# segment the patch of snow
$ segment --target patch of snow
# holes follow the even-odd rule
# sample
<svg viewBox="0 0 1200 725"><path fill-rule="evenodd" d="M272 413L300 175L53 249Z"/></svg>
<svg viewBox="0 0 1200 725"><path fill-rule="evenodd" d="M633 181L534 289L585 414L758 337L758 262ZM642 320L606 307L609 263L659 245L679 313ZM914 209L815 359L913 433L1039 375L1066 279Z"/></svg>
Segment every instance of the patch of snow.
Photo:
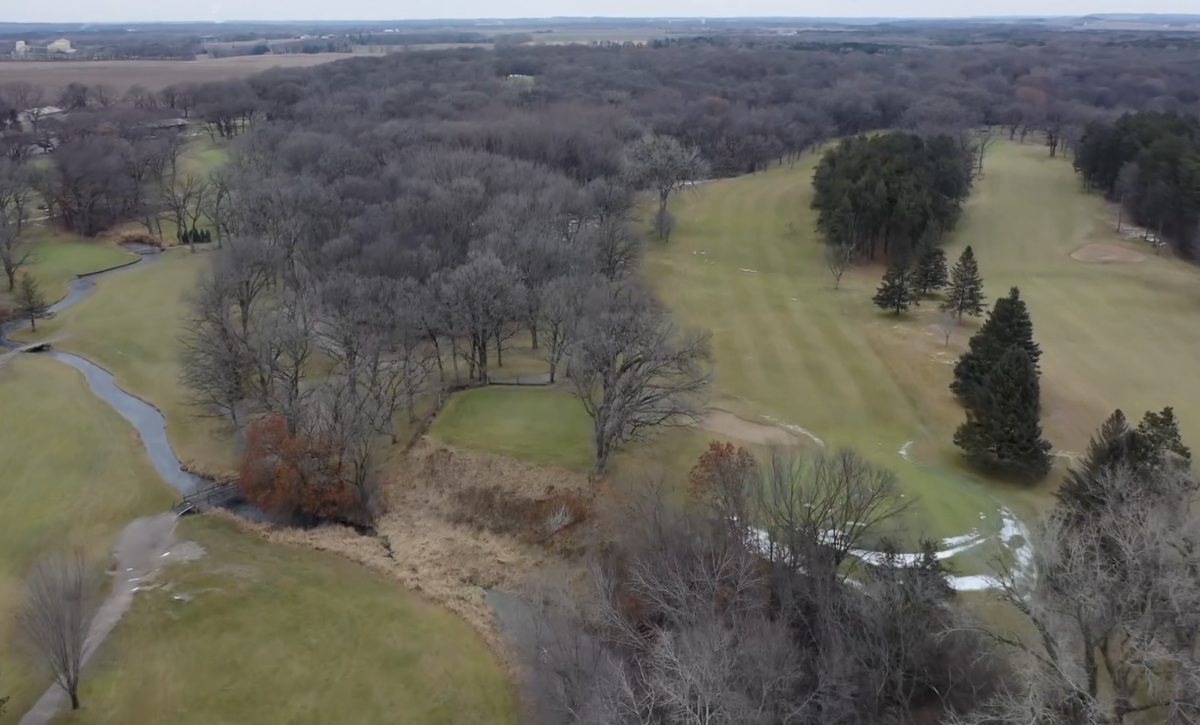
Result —
<svg viewBox="0 0 1200 725"><path fill-rule="evenodd" d="M967 575L965 576L951 576L949 582L950 586L956 591L961 592L986 591L1000 586L1000 582L993 577L985 575Z"/></svg>
<svg viewBox="0 0 1200 725"><path fill-rule="evenodd" d="M740 271L750 273L757 273L757 270L750 269L744 268L740 268Z"/></svg>
<svg viewBox="0 0 1200 725"><path fill-rule="evenodd" d="M808 438L821 447L825 448L825 442L814 434L806 429L798 425L788 423L769 416L762 416L762 418L788 430Z"/></svg>

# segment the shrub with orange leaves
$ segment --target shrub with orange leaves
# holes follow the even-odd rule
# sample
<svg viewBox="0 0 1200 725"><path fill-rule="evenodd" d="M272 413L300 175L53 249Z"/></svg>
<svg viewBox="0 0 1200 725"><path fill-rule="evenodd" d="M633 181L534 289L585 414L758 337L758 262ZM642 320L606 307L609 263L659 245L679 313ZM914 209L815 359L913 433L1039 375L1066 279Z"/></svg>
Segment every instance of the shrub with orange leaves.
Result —
<svg viewBox="0 0 1200 725"><path fill-rule="evenodd" d="M745 447L735 447L731 443L713 441L689 474L689 493L694 500L710 507L726 516L744 517L749 485L757 469L757 462Z"/></svg>
<svg viewBox="0 0 1200 725"><path fill-rule="evenodd" d="M269 414L248 426L246 450L241 459L238 488L248 502L273 515L296 523L309 523L320 520L335 520L363 524L361 496L356 486L343 479L339 453L333 444L320 438L290 431L285 419L280 414Z"/></svg>

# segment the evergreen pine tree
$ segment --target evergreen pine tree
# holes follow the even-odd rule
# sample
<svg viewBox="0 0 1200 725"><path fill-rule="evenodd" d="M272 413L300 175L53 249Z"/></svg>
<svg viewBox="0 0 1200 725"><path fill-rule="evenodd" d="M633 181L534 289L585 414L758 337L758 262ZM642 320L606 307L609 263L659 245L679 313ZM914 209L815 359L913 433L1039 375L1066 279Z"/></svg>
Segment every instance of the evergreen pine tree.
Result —
<svg viewBox="0 0 1200 725"><path fill-rule="evenodd" d="M49 307L41 291L37 279L26 273L19 284L15 298L16 307L22 317L30 321L31 331L36 331L36 319L45 314Z"/></svg>
<svg viewBox="0 0 1200 725"><path fill-rule="evenodd" d="M1123 467L1131 469L1136 473L1145 473L1157 467L1174 464L1186 468L1190 465L1191 452L1182 442L1179 429L1172 408L1168 407L1160 413L1148 412L1136 429L1132 428L1120 410L1115 411L1092 438L1086 456L1068 471L1057 494L1059 502L1055 513L1067 524L1081 525L1087 521L1092 512L1107 504L1121 504L1111 498L1117 494L1109 487L1107 474ZM1156 480L1154 476L1144 476L1147 485Z"/></svg>
<svg viewBox="0 0 1200 725"><path fill-rule="evenodd" d="M967 407L971 406L974 394L982 385L988 373L1010 346L1017 345L1023 348L1034 366L1035 372L1039 370L1040 348L1034 340L1032 323L1026 304L1019 298L1019 288L1012 287L1008 296L997 301L984 324L969 341L969 349L956 364L951 389Z"/></svg>
<svg viewBox="0 0 1200 725"><path fill-rule="evenodd" d="M1180 463L1186 467L1191 463L1191 450L1183 443L1179 426L1172 407L1167 406L1159 413L1147 412L1136 431L1145 441L1150 457L1149 463L1158 463L1158 459L1167 454L1177 456Z"/></svg>
<svg viewBox="0 0 1200 725"><path fill-rule="evenodd" d="M983 294L983 283L972 248L968 245L957 261L950 275L950 286L947 293L947 301L942 305L942 309L951 309L961 318L964 313L976 316L982 314L983 304L986 298Z"/></svg>
<svg viewBox="0 0 1200 725"><path fill-rule="evenodd" d="M892 310L896 316L908 309L913 300L907 271L904 265L895 262L887 269L881 284L873 298L874 303L880 308Z"/></svg>
<svg viewBox="0 0 1200 725"><path fill-rule="evenodd" d="M1103 473L1122 465L1128 465L1138 456L1134 451L1139 439L1129 425L1122 411L1117 409L1104 423L1090 441L1086 456L1069 469L1056 495L1059 500L1058 515L1065 515L1068 522L1077 522L1104 503Z"/></svg>
<svg viewBox="0 0 1200 725"><path fill-rule="evenodd" d="M926 241L922 246L913 278L913 288L916 295L926 295L930 292L945 287L948 281L947 264L944 250L931 241Z"/></svg>
<svg viewBox="0 0 1200 725"><path fill-rule="evenodd" d="M974 407L968 410L967 419L955 433L954 441L965 453L968 460L975 466L1026 481L1037 481L1045 477L1051 468L1050 445L1043 437L1040 422L1040 389L1037 370L1023 347L1014 344L1004 354L987 376Z"/></svg>

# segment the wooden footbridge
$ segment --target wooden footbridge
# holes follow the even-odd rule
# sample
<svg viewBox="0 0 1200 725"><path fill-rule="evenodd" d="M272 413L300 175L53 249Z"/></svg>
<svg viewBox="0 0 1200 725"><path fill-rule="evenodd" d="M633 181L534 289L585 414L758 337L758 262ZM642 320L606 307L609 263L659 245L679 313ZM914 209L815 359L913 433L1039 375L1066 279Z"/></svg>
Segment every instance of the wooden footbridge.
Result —
<svg viewBox="0 0 1200 725"><path fill-rule="evenodd" d="M231 478L212 483L184 496L172 509L178 515L184 515L190 513L198 513L216 507L225 505L239 498L240 495L235 478Z"/></svg>

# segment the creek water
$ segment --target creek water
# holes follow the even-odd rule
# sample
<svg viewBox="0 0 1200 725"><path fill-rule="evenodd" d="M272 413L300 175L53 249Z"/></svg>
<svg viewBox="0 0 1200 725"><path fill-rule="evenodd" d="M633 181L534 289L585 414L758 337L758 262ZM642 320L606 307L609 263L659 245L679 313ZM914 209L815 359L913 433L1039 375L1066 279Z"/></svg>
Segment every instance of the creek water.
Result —
<svg viewBox="0 0 1200 725"><path fill-rule="evenodd" d="M192 493L208 481L202 477L184 471L166 435L165 419L157 408L120 388L111 374L92 362L73 354L51 349L45 354L80 371L94 394L109 405L134 426L152 463L162 479L181 495ZM126 245L127 249L139 255L135 263L118 268L76 278L70 281L68 294L48 309L56 314L85 298L95 289L96 280L107 275L154 262L161 256L156 248L140 245ZM4 325L0 330L0 347L13 348L18 344L8 340L7 336L28 326L28 321L18 320Z"/></svg>

